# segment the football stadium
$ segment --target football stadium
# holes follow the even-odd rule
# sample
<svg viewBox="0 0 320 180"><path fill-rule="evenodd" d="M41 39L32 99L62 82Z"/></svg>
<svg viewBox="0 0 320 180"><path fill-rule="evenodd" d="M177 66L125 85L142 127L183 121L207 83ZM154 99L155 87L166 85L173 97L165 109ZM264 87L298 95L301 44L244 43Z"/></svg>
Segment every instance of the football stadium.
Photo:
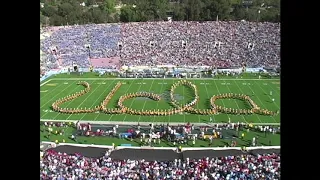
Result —
<svg viewBox="0 0 320 180"><path fill-rule="evenodd" d="M93 11L92 18L98 12L94 9L103 5L98 2L91 4L87 1L70 9L69 15L58 14L52 17L47 8L51 4L45 1L40 3L40 22L42 16L47 21L41 22L40 33L40 179L88 179L92 180L109 179L268 179L280 179L280 23L267 14L268 9L277 7L271 2L257 6L252 4L241 9L260 8L257 19L237 19L239 15L231 13L233 20L204 15L205 22L187 17L179 19L177 10L160 15L161 7L157 14L161 20L144 19L142 15L130 15L129 10L145 12L143 3L134 4L130 2L106 1L112 4L113 17L119 16L121 22L112 22L102 19L93 19L94 23L82 22L82 18L72 22L72 13L78 9ZM160 7L183 6L191 6L180 2L167 1ZM67 5L73 2L58 1L58 9L67 9ZM58 21L55 16L67 17L71 19Z"/></svg>

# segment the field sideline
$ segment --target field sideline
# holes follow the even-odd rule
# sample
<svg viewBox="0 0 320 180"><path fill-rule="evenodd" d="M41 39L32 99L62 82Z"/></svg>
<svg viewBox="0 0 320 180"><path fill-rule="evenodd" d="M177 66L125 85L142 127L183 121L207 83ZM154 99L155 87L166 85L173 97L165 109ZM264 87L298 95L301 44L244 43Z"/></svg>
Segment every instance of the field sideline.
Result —
<svg viewBox="0 0 320 180"><path fill-rule="evenodd" d="M209 121L209 116L189 114L186 113L168 116L153 116L121 115L110 115L101 113L79 114L60 114L51 110L51 104L58 99L79 91L83 89L83 87L75 84L79 81L87 81L92 87L89 93L70 102L67 102L61 106L75 108L85 107L90 108L100 104L105 97L118 81L125 83L115 94L108 106L110 108L114 108L119 97L124 94L142 91L150 92L161 94L162 100L157 102L142 98L126 100L124 104L136 109L166 109L170 108L167 97L167 91L173 83L180 80L175 78L147 79L111 78L52 78L40 84L40 119L65 120L108 121L135 122L177 122L205 123ZM280 79L208 79L186 79L197 85L199 93L200 101L194 108L207 109L209 106L209 99L214 95L224 93L239 93L249 95L252 99L257 104L263 109L267 109L275 111L280 109ZM215 122L227 122L229 118L232 122L263 123L280 123L280 115L274 116L250 115L243 116L235 115L220 114L212 116ZM182 103L188 102L193 98L189 89L185 87L177 87L175 94L178 100ZM227 107L236 108L245 108L246 106L243 101L231 99L225 99L223 100L218 100L217 104ZM268 94L272 91L272 96ZM274 98L275 102L270 101Z"/></svg>

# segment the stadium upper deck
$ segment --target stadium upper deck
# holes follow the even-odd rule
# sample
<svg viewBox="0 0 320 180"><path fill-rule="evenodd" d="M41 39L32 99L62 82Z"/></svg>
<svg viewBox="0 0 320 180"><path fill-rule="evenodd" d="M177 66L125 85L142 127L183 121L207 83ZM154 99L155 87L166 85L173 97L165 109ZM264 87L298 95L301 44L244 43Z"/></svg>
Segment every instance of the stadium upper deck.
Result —
<svg viewBox="0 0 320 180"><path fill-rule="evenodd" d="M248 67L275 67L280 65L280 24L276 23L238 22L226 22L214 21L212 22L150 22L136 23L87 25L49 28L52 32L51 36L43 40L41 44L41 50L47 54L48 61L57 65L68 66L74 63L81 67L87 67L91 65L113 68L123 65L157 65L162 64L185 65L205 65L223 67L241 67L242 63L246 63ZM102 60L100 64L92 64L91 59Z"/></svg>

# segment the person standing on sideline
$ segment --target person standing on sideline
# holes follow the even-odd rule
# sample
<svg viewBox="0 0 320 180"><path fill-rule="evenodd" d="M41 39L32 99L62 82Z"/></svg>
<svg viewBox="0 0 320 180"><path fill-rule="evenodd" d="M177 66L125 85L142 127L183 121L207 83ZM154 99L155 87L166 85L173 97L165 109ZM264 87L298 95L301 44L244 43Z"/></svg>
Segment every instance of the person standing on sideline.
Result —
<svg viewBox="0 0 320 180"><path fill-rule="evenodd" d="M270 96L272 96L272 91L270 91Z"/></svg>
<svg viewBox="0 0 320 180"><path fill-rule="evenodd" d="M213 121L212 117L210 117L209 120L210 123L214 122Z"/></svg>
<svg viewBox="0 0 320 180"><path fill-rule="evenodd" d="M265 137L267 136L267 128L266 125L263 129Z"/></svg>
<svg viewBox="0 0 320 180"><path fill-rule="evenodd" d="M49 128L47 138L48 139L50 139L51 131L50 130L50 126Z"/></svg>
<svg viewBox="0 0 320 180"><path fill-rule="evenodd" d="M252 146L256 146L256 139L257 138L253 137L252 142Z"/></svg>
<svg viewBox="0 0 320 180"><path fill-rule="evenodd" d="M76 136L72 134L71 136L71 140L75 141L76 143Z"/></svg>
<svg viewBox="0 0 320 180"><path fill-rule="evenodd" d="M195 145L195 140L196 140L195 136L192 136L192 140L193 138L192 143L193 148Z"/></svg>

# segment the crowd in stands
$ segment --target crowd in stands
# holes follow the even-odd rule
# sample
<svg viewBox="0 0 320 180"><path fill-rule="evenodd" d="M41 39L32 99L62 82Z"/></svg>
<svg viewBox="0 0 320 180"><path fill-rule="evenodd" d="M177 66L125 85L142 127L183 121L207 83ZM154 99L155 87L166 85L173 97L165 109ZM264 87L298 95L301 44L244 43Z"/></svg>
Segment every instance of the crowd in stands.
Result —
<svg viewBox="0 0 320 180"><path fill-rule="evenodd" d="M171 22L173 23L161 22L131 23L122 25L122 39L123 47L121 53L121 59L123 64L133 65L146 64L150 65L155 64L194 65L205 65L223 67L233 67L231 66L241 67L244 61L249 67L276 66L280 61L280 25L272 23L238 22L224 22L214 21L212 22Z"/></svg>
<svg viewBox="0 0 320 180"><path fill-rule="evenodd" d="M40 159L40 179L73 180L75 179L80 180L96 180L105 179L116 180L139 179L143 180L150 179L158 180L169 179L189 179L193 178L195 180L211 179L218 180L253 180L257 179L274 180L280 180L280 154L260 154L254 155L248 154L237 156L230 156L214 158L192 159L186 158L186 160L175 159L174 161L158 161L148 162L144 160L114 160L109 157L111 151L107 151L103 157L97 159L84 157L80 154L68 155L64 153L56 152L52 150L47 150Z"/></svg>
<svg viewBox="0 0 320 180"><path fill-rule="evenodd" d="M41 50L56 60L61 62L60 66L71 66L76 64L80 67L89 67L90 63L89 58L99 58L114 57L119 56L118 54L117 47L120 36L120 26L107 24L105 25L101 24L97 25L87 24L89 25L73 26L68 26L64 28L60 28L55 30L50 29L51 33L50 37L47 38L41 42Z"/></svg>
<svg viewBox="0 0 320 180"><path fill-rule="evenodd" d="M157 65L161 64L186 65L206 65L220 67L241 67L244 63L249 67L277 67L280 63L280 23L252 22L226 22L214 21L212 22L149 22L117 24L70 26L53 30L51 28L51 36L44 39L41 43L41 50L46 53L51 62L57 61L63 66L68 66L74 63L81 67L89 67L90 63L89 59L120 57L121 65Z"/></svg>

